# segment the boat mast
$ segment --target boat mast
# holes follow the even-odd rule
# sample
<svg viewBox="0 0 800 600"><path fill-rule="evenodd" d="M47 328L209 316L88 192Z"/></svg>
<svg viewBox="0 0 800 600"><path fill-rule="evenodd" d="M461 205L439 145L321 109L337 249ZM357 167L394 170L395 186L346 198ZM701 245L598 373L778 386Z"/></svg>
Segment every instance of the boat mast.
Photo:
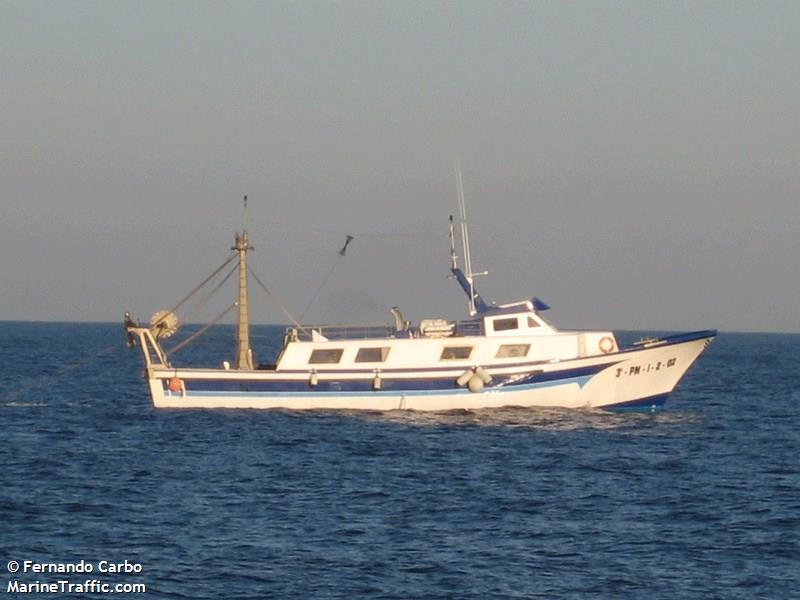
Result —
<svg viewBox="0 0 800 600"><path fill-rule="evenodd" d="M246 227L247 205L247 196L244 196L244 203L241 233L235 233L235 246L231 249L238 252L239 264L239 285L238 308L237 345L236 354L236 369L253 369L253 361L249 338L249 315L247 277L247 251L254 249L249 243Z"/></svg>

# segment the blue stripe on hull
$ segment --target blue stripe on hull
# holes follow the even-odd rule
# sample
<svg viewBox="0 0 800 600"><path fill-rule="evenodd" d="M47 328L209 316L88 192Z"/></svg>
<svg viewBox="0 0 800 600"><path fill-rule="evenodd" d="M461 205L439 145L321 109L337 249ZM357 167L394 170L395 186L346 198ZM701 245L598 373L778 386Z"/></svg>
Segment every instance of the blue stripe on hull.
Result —
<svg viewBox="0 0 800 600"><path fill-rule="evenodd" d="M243 396L250 395L258 397L298 397L321 396L333 397L340 396L362 396L366 397L386 395L395 396L399 393L406 396L447 395L472 394L467 388L461 388L456 386L451 382L447 388L431 388L423 389L419 386L401 390L374 390L370 387L366 389L345 391L332 389L323 390L319 386L312 388L305 384L301 390L294 391L280 390L266 390L252 391L241 389L223 391L218 389L207 390L187 389L186 395L190 396L223 397L231 395L232 391ZM583 387L591 376L583 376L521 385L508 386L501 388L485 388L486 391L512 392L574 384ZM173 395L182 396L182 392L177 392ZM165 391L166 395L172 395L169 391Z"/></svg>
<svg viewBox="0 0 800 600"><path fill-rule="evenodd" d="M654 411L662 409L670 394L666 393L616 404L608 405L601 407L605 410L618 411Z"/></svg>
<svg viewBox="0 0 800 600"><path fill-rule="evenodd" d="M373 393L373 377L354 380L340 380L320 379L317 385L312 387L307 380L267 380L263 381L231 380L216 380L184 378L187 392L254 393L351 393L368 392ZM485 387L488 390L501 388L509 390L513 390L576 382L582 387L593 375L616 363L607 363L598 365L548 372L535 371L528 374L494 376L491 384ZM459 389L452 377L440 378L392 379L381 377L381 391L390 393L429 392L439 392Z"/></svg>

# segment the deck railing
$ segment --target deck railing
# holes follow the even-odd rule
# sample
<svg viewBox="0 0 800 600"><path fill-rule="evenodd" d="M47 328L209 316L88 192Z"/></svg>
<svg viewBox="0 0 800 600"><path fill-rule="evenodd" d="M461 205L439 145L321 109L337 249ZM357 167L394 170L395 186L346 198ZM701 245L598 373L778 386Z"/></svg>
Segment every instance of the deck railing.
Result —
<svg viewBox="0 0 800 600"><path fill-rule="evenodd" d="M389 325L304 325L300 327L287 327L285 335L287 341L320 341L324 339L331 340L354 339L420 338L419 328L413 327L403 330L399 330ZM451 336L479 336L484 334L482 321L478 320L453 321L454 327Z"/></svg>
<svg viewBox="0 0 800 600"><path fill-rule="evenodd" d="M399 331L394 327L387 325L305 325L301 328L295 327L287 327L286 334L288 340L295 341L320 341L322 337L329 340L352 339L371 339L401 337L410 337L409 331Z"/></svg>

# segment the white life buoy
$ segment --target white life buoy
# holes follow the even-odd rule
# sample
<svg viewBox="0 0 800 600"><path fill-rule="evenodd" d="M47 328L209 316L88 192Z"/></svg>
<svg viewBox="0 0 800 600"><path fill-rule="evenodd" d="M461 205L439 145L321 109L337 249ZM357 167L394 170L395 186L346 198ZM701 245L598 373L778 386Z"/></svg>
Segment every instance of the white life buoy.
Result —
<svg viewBox="0 0 800 600"><path fill-rule="evenodd" d="M604 336L599 340L598 347L602 353L609 353L613 351L615 346L614 341L610 336Z"/></svg>

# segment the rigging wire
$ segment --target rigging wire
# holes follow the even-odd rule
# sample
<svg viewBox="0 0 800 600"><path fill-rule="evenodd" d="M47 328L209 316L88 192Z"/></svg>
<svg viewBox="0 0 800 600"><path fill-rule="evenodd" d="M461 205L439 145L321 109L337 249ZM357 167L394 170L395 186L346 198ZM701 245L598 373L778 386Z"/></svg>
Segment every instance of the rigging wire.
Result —
<svg viewBox="0 0 800 600"><path fill-rule="evenodd" d="M221 265L170 309L154 326L165 320L168 313L173 313L184 304L238 256L234 253ZM347 249L354 236L345 233L346 237L344 244L340 250L336 259L320 285L313 295L300 318L302 320L317 298L319 294L332 275L341 260L346 254ZM308 332L261 280L248 264L248 271L280 311L297 327L304 332ZM232 310L238 304L235 302L216 318L201 329L169 350L165 350L166 354L171 355L176 353L204 333ZM185 323L208 303L211 298L228 280L236 270L235 265L214 288L207 293L181 322Z"/></svg>
<svg viewBox="0 0 800 600"><path fill-rule="evenodd" d="M285 307L280 301L265 285L248 264L248 272L253 276L255 280L260 286L279 310L297 327L304 332L308 333L307 329L303 327Z"/></svg>
<svg viewBox="0 0 800 600"><path fill-rule="evenodd" d="M234 302L212 321L207 324L202 328L172 348L168 350L165 349L165 353L169 356L173 355L198 337L206 332L209 328L217 323L228 314L231 310L237 306L238 302Z"/></svg>
<svg viewBox="0 0 800 600"><path fill-rule="evenodd" d="M321 291L333 273L343 256L344 255L339 255L329 271L315 292L310 299L300 317L300 320L303 320L306 315L318 296Z"/></svg>
<svg viewBox="0 0 800 600"><path fill-rule="evenodd" d="M50 374L44 374L35 378L27 384L14 390L2 399L6 401L13 401L21 394L44 383L46 380L54 380L74 370L86 365L120 347L120 343L115 343L95 353L59 369Z"/></svg>
<svg viewBox="0 0 800 600"><path fill-rule="evenodd" d="M347 232L334 229L311 227L282 222L270 221L266 221L266 225L289 230L304 231L318 233L335 236L344 236L349 235ZM410 238L427 237L427 233L420 231L393 232L379 231L364 231L353 234L361 240L368 238Z"/></svg>
<svg viewBox="0 0 800 600"><path fill-rule="evenodd" d="M239 265L235 265L215 287L201 299L195 307L189 312L185 318L181 320L181 324L186 323L202 309L216 292L221 288L236 271Z"/></svg>
<svg viewBox="0 0 800 600"><path fill-rule="evenodd" d="M299 319L302 321L323 288L332 275L342 258L346 255L346 251L350 242L355 238L347 233L345 242L338 254L338 257L325 277L309 301Z"/></svg>
<svg viewBox="0 0 800 600"><path fill-rule="evenodd" d="M156 326L165 320L168 314L173 313L179 308L207 283L212 279L238 256L234 252L226 261L198 285L193 289L168 311L165 314L158 322L151 325Z"/></svg>

